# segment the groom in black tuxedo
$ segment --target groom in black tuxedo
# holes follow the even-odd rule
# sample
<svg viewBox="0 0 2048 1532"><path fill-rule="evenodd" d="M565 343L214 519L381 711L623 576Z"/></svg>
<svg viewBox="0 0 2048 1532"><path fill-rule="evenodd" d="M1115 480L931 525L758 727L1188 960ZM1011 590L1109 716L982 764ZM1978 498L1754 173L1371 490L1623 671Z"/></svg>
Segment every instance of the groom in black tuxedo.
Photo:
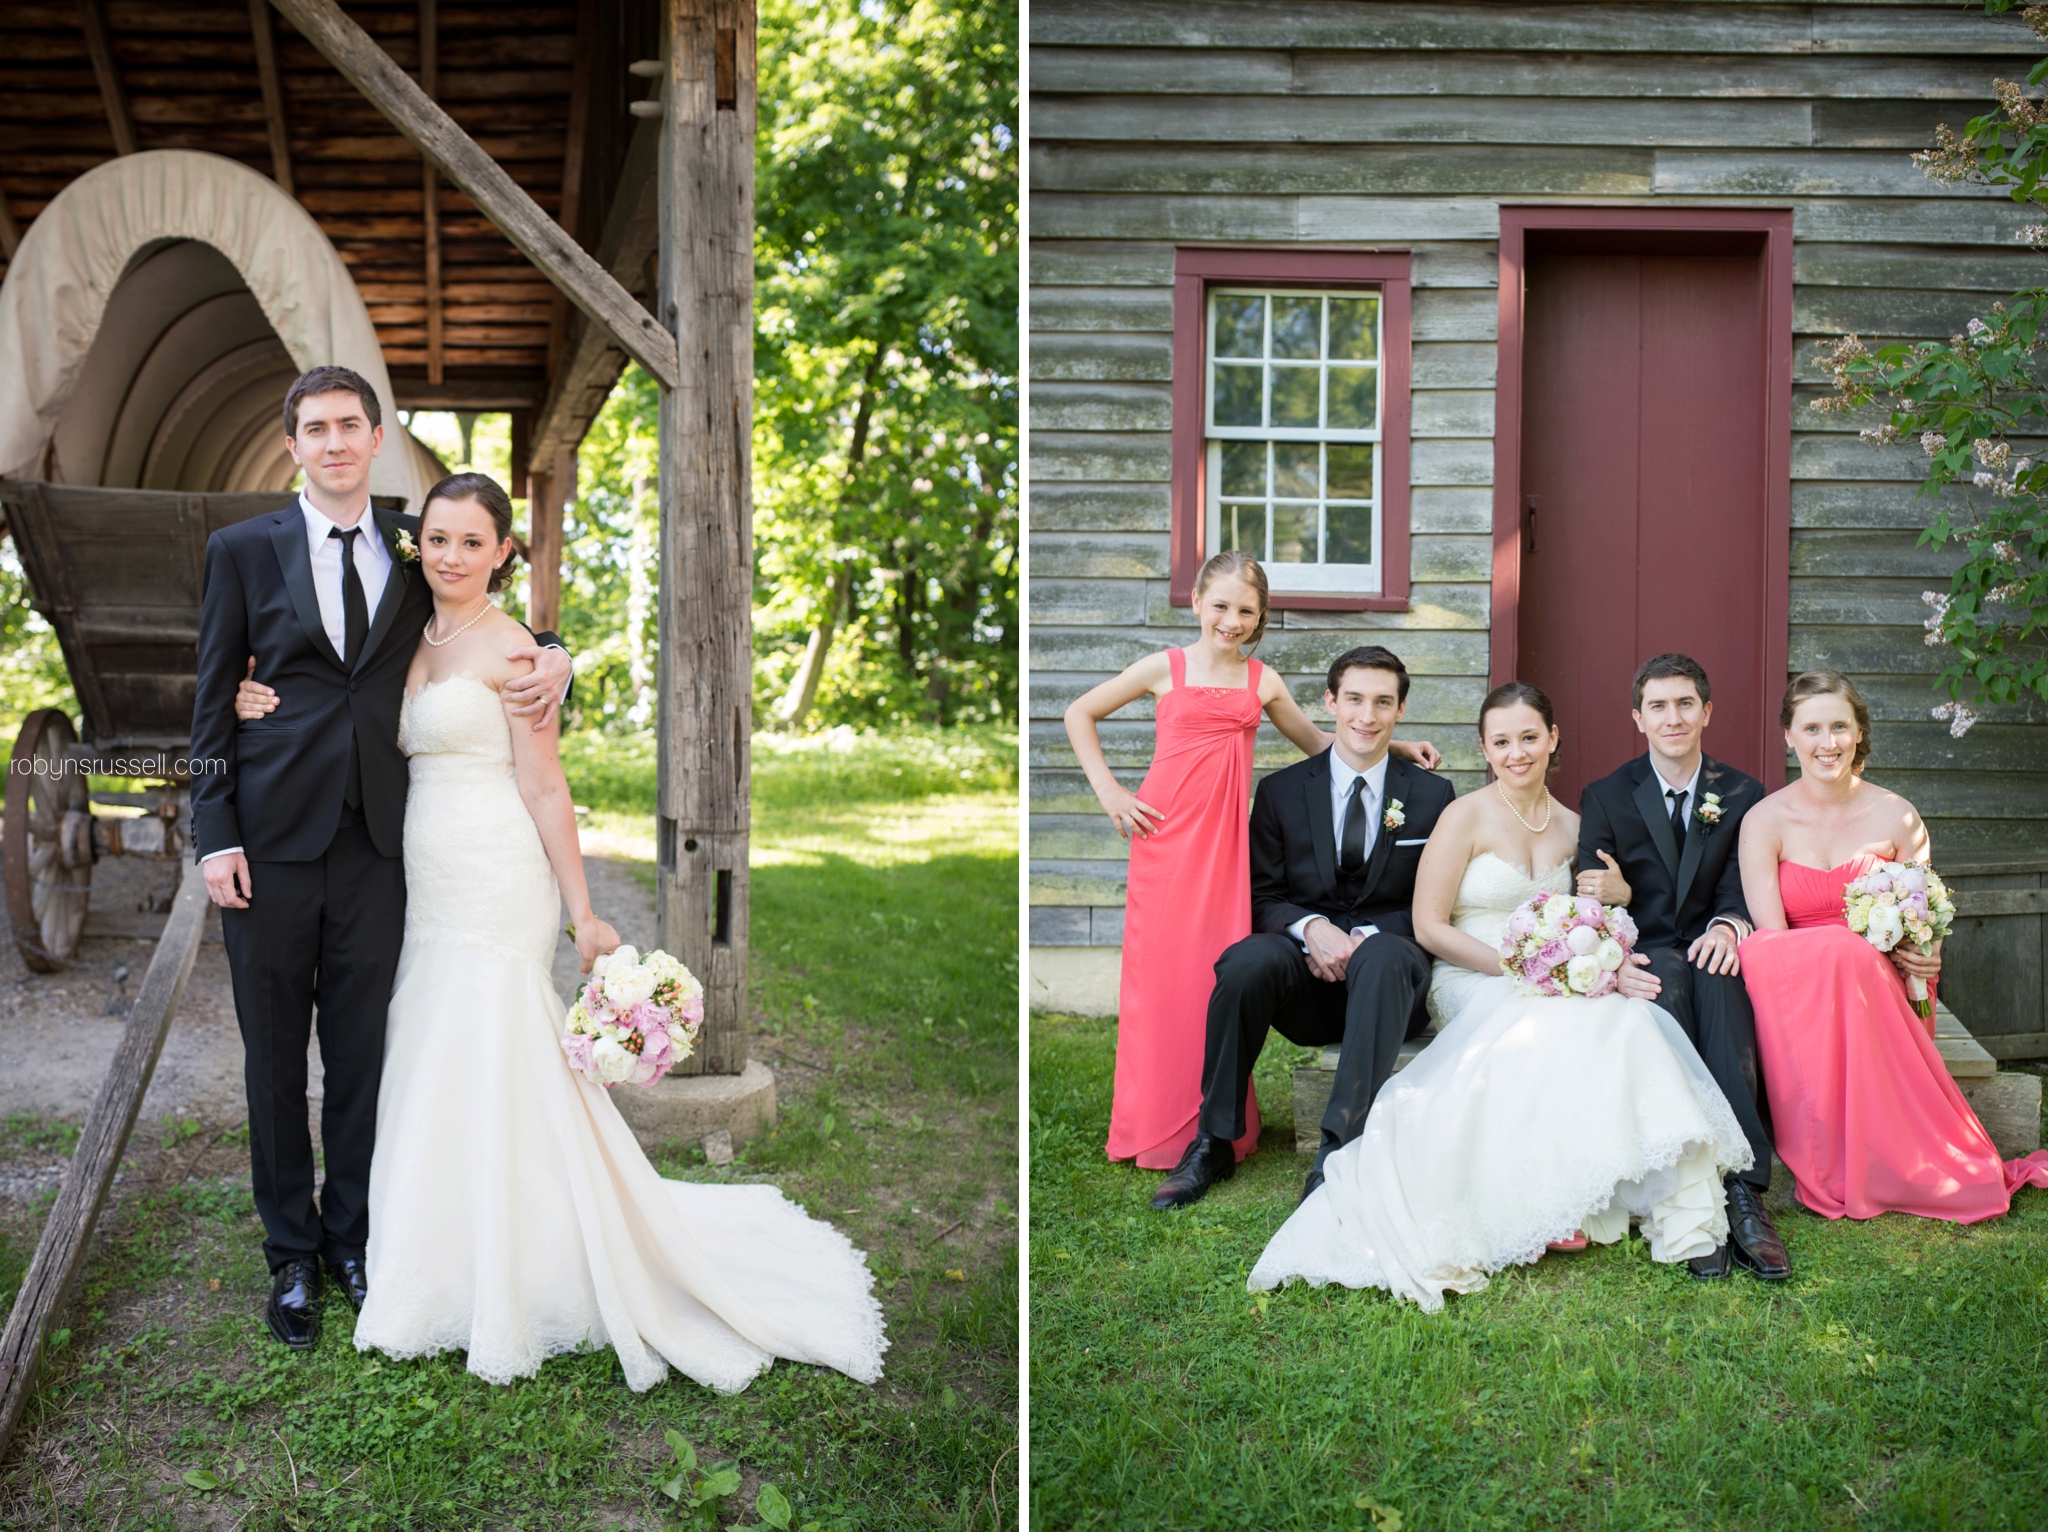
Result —
<svg viewBox="0 0 2048 1532"><path fill-rule="evenodd" d="M275 1337L297 1350L318 1342L323 1259L348 1300L358 1308L364 1295L368 1189L388 1004L401 945L406 901L401 844L409 771L396 737L405 676L433 603L426 580L405 552L418 520L369 505L368 466L383 444L379 402L370 383L346 368L318 367L294 381L283 408L288 445L307 482L293 506L216 531L206 547L191 755L213 769L195 772L191 791L195 850L221 920L245 1054L253 1190L273 1279L264 1318ZM569 676L568 655L559 646L521 651L537 668L506 694L547 719ZM316 1006L325 1083L321 1130L326 1179L317 1199L307 1100L307 1051ZM238 723L235 692L253 655L255 677L288 693L288 707Z"/></svg>
<svg viewBox="0 0 2048 1532"><path fill-rule="evenodd" d="M1788 1258L1758 1195L1770 1185L1772 1152L1758 1062L1754 1019L1736 948L1751 929L1736 852L1743 815L1765 796L1759 781L1704 754L1700 744L1712 712L1710 682L1702 666L1688 656L1668 652L1644 662L1633 681L1633 716L1649 750L1582 791L1577 892L1626 906L1639 931L1636 961L1648 968L1660 986L1657 1001L1686 1033L1730 1105L1754 1155L1752 1168L1727 1178L1730 1241L1688 1265L1701 1280L1724 1278L1738 1263L1762 1279L1788 1276Z"/></svg>
<svg viewBox="0 0 2048 1532"><path fill-rule="evenodd" d="M1402 660L1381 646L1351 649L1329 667L1324 703L1337 723L1332 747L1262 780L1249 819L1253 934L1229 947L1218 960L1208 1017L1197 1136L1151 1200L1155 1210L1186 1205L1235 1172L1234 1141L1246 1132L1244 1109L1251 1073L1270 1029L1305 1046L1343 1045L1319 1149L1303 1195L1321 1183L1326 1156L1361 1133L1372 1101L1393 1071L1402 1042L1424 1028L1431 959L1415 941L1410 906L1421 849L1455 790L1447 780L1388 755L1394 728L1405 712L1410 680Z"/></svg>

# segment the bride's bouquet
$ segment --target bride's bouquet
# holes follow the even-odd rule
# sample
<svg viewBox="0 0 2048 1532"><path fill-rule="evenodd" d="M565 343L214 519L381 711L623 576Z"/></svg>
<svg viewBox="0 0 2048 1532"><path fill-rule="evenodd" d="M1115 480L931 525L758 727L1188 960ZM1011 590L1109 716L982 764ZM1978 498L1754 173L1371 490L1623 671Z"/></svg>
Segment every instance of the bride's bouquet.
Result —
<svg viewBox="0 0 2048 1532"><path fill-rule="evenodd" d="M1517 993L1535 996L1605 996L1617 990L1619 974L1637 940L1637 929L1623 906L1608 907L1591 897L1544 891L1522 904L1508 918L1501 944L1503 971L1512 979Z"/></svg>
<svg viewBox="0 0 2048 1532"><path fill-rule="evenodd" d="M1845 915L1850 929L1863 937L1878 951L1888 953L1909 938L1925 954L1952 929L1955 911L1949 891L1928 864L1883 861L1844 886ZM1925 1020L1933 1015L1933 1007L1925 981L1912 975L1905 980L1916 1013Z"/></svg>
<svg viewBox="0 0 2048 1532"><path fill-rule="evenodd" d="M595 959L592 973L567 1017L567 1029L560 1043L572 1067L594 1083L607 1087L626 1082L644 1086L656 1082L693 1051L704 1015L703 986L680 961L659 949L642 955L628 944Z"/></svg>

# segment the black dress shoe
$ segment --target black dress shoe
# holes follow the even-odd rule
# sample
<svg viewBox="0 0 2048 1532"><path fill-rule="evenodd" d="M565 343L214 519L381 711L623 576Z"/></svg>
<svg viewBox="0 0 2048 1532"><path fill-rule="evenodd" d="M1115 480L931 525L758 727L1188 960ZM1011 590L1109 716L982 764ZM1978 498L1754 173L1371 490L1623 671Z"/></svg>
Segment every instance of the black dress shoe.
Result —
<svg viewBox="0 0 2048 1532"><path fill-rule="evenodd" d="M1298 1207L1307 1200L1309 1196L1326 1182L1323 1169L1317 1168L1311 1171L1306 1178L1303 1190L1298 1200Z"/></svg>
<svg viewBox="0 0 2048 1532"><path fill-rule="evenodd" d="M1732 1176L1726 1183L1730 1232L1729 1242L1734 1262L1762 1280L1782 1280L1790 1275L1789 1257L1753 1186Z"/></svg>
<svg viewBox="0 0 2048 1532"><path fill-rule="evenodd" d="M1176 1167L1159 1186L1150 1203L1154 1210L1166 1210L1191 1204L1201 1199L1213 1183L1229 1179L1235 1172L1236 1158L1231 1141L1209 1136L1198 1132Z"/></svg>
<svg viewBox="0 0 2048 1532"><path fill-rule="evenodd" d="M1711 1253L1689 1259L1686 1264L1693 1277L1701 1281L1713 1281L1725 1279L1731 1275L1733 1270L1733 1260L1730 1243L1725 1241Z"/></svg>
<svg viewBox="0 0 2048 1532"><path fill-rule="evenodd" d="M358 1257L346 1257L326 1262L327 1273L353 1311L360 1312L367 1296L367 1275L365 1259Z"/></svg>
<svg viewBox="0 0 2048 1532"><path fill-rule="evenodd" d="M274 1273L270 1297L264 1311L264 1319L272 1334L293 1350L310 1350L317 1344L320 1332L322 1279L319 1261L309 1256L288 1261Z"/></svg>

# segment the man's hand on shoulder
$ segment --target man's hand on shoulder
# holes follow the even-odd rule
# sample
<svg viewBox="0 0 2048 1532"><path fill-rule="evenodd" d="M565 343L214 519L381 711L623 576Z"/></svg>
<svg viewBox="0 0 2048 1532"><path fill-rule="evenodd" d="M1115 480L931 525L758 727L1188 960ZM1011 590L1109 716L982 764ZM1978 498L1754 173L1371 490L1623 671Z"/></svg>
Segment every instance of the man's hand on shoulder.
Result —
<svg viewBox="0 0 2048 1532"><path fill-rule="evenodd" d="M502 694L511 705L510 711L516 716L536 715L532 728L539 733L552 723L572 675L573 664L566 650L558 646L530 644L507 652L508 660L530 660L535 668L530 673L506 682Z"/></svg>

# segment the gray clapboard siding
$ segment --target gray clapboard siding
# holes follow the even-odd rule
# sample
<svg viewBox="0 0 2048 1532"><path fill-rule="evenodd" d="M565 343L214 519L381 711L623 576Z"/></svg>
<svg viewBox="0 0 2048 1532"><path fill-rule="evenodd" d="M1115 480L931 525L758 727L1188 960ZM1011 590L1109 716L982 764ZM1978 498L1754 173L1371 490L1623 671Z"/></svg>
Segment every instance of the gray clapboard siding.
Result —
<svg viewBox="0 0 2048 1532"><path fill-rule="evenodd" d="M1160 633L1114 628L1032 626L1029 663L1034 672L1079 670L1119 672L1169 642L1185 642L1186 634L1170 640ZM1415 631L1403 634L1396 648L1409 668L1419 676L1485 676L1487 645L1484 632ZM1286 673L1321 674L1331 659L1347 645L1325 633L1269 629L1257 653L1261 661Z"/></svg>
<svg viewBox="0 0 2048 1532"><path fill-rule="evenodd" d="M1954 738L1947 725L1924 719L1920 721L1886 721L1881 728L1873 723L1871 769L1891 771L1914 770L1961 772L1993 771L2039 774L2048 767L2039 726L2020 724L1979 723L1961 740Z"/></svg>
<svg viewBox="0 0 2048 1532"><path fill-rule="evenodd" d="M1871 710L1875 722L1921 722L1929 719L1929 710L1946 696L1934 688L1932 679L1939 666L1917 675L1889 675L1865 672L1856 675L1857 684ZM2027 702L2007 706L1978 708L1987 722L1979 728L1998 723L2048 724L2048 703L2030 694Z"/></svg>
<svg viewBox="0 0 2048 1532"><path fill-rule="evenodd" d="M1930 289L1958 295L1959 304L1970 301L1960 295L1966 291L2007 294L2020 288L2048 283L2048 256L2020 246L2007 250L1967 250L1888 244L1838 244L1801 241L1794 249L1794 280L1802 287L1827 286Z"/></svg>
<svg viewBox="0 0 2048 1532"><path fill-rule="evenodd" d="M1103 579L1069 580L1039 576L1035 571L1029 583L1028 608L1031 622L1100 625L1135 625L1145 621L1147 592L1143 580Z"/></svg>
<svg viewBox="0 0 2048 1532"><path fill-rule="evenodd" d="M1656 155L1652 187L1659 196L1788 197L1893 197L1963 201L1986 201L2001 194L1987 188L1964 186L1945 188L1927 178L1906 155L1896 150L1851 150L1787 147L1716 150L1660 149Z"/></svg>
<svg viewBox="0 0 2048 1532"><path fill-rule="evenodd" d="M1907 578L1936 581L1944 590L1951 574L1964 560L1967 551L1953 544L1916 547L1915 537L1895 532L1831 531L1796 531L1791 538L1790 569L1793 576L1827 575L1842 578Z"/></svg>
<svg viewBox="0 0 2048 1532"><path fill-rule="evenodd" d="M1896 199L1868 194L1790 198L1794 211L1795 239L1835 242L1907 242L1951 246L1984 245L2012 249L2023 226L2039 221L2038 212L2006 200L1945 198L1934 195L1933 184L1924 178Z"/></svg>
<svg viewBox="0 0 2048 1532"><path fill-rule="evenodd" d="M1896 481L1909 481L1916 485L1924 481L1925 458L1916 445L1899 443L1881 447L1841 434L1804 432L1793 435L1791 458L1793 481L1804 479Z"/></svg>
<svg viewBox="0 0 2048 1532"><path fill-rule="evenodd" d="M1414 344L1411 351L1412 385L1417 388L1493 387L1497 376L1497 352L1493 341L1481 342L1426 342ZM1497 249L1489 248L1493 260L1497 263Z"/></svg>
<svg viewBox="0 0 2048 1532"><path fill-rule="evenodd" d="M1072 578L1163 578L1168 574L1170 554L1165 533L1112 535L1054 535L1035 529L1029 540L1032 579Z"/></svg>
<svg viewBox="0 0 2048 1532"><path fill-rule="evenodd" d="M1411 601L1407 610L1387 612L1277 613L1269 618L1268 639L1283 630L1377 635L1359 642L1386 642L1399 650L1400 642L1388 636L1394 632L1484 630L1484 593L1470 584L1491 574L1478 545L1491 540L1480 538L1417 538ZM1199 626L1189 607L1171 605L1169 582L1160 579L1147 591L1146 624L1174 643L1191 642Z"/></svg>
<svg viewBox="0 0 2048 1532"><path fill-rule="evenodd" d="M1355 143L1733 146L1773 147L1814 142L1813 102L1762 98L1600 99L1493 98L1482 96L1297 97L1279 111L1270 100L1255 96L1162 97L1149 95L1071 97L1033 92L1032 134L1074 143L1091 140L1119 143L1182 142L1191 118L1200 122L1204 137L1236 143L1341 144ZM1922 146L1924 133L1910 144Z"/></svg>
<svg viewBox="0 0 2048 1532"><path fill-rule="evenodd" d="M1796 331L1834 335L1851 332L1888 341L1904 339L1944 339L1958 331L1972 315L1988 310L1992 294L1871 287L1818 286L1794 288L1794 327Z"/></svg>
<svg viewBox="0 0 2048 1532"><path fill-rule="evenodd" d="M1938 501L1919 497L1919 483L1861 483L1795 482L1792 488L1791 515L1793 529L1886 529L1920 531L1932 522ZM1949 491L1948 500L1958 499L1956 491Z"/></svg>
<svg viewBox="0 0 2048 1532"><path fill-rule="evenodd" d="M1069 238L1099 237L1134 240L1156 239L1179 241L1290 241L1298 237L1298 199L1291 196L1192 198L1138 194L1101 196L1032 190L1028 195L1032 237Z"/></svg>
<svg viewBox="0 0 2048 1532"><path fill-rule="evenodd" d="M1926 819L2019 820L2048 821L2048 772L1970 770L1966 771L1940 770L1925 771L1886 767L1873 759L1866 771L1868 779L1906 796Z"/></svg>
<svg viewBox="0 0 2048 1532"><path fill-rule="evenodd" d="M1032 437L1031 476L1033 482L1056 480L1104 480L1108 481L1167 480L1170 469L1170 437L1164 434L1131 434L1035 432Z"/></svg>
<svg viewBox="0 0 2048 1532"><path fill-rule="evenodd" d="M1413 388L1411 392L1411 436L1415 438L1462 437L1492 437L1494 426L1494 393L1491 388L1480 390L1448 390Z"/></svg>
<svg viewBox="0 0 2048 1532"><path fill-rule="evenodd" d="M1491 438L1460 440L1417 440L1411 446L1411 483L1417 485L1442 486L1490 485L1493 481L1493 443Z"/></svg>
<svg viewBox="0 0 2048 1532"><path fill-rule="evenodd" d="M1084 94L1154 93L1166 95L1246 94L1366 96L1413 95L1559 98L1600 97L1737 97L1983 100L1986 81L2012 64L1997 55L1946 58L1785 54L1717 57L1705 69L1696 57L1647 54L1545 54L1470 50L1406 52L1350 48L1262 50L1045 46L1033 42L1033 92Z"/></svg>
<svg viewBox="0 0 2048 1532"><path fill-rule="evenodd" d="M1491 489L1430 486L1411 489L1410 529L1417 533L1491 533L1493 509ZM1289 621L1305 618L1313 614L1289 613Z"/></svg>
<svg viewBox="0 0 2048 1532"><path fill-rule="evenodd" d="M1341 6L1309 0L1136 0L1109 8L1083 0L1041 0L1032 7L1032 42L1056 45L1190 49L1356 49L1545 52L1967 54L2036 55L2039 45L2016 16L1972 16L1966 29L1955 11L1924 8L1871 9L1822 5L1628 4Z"/></svg>
<svg viewBox="0 0 2048 1532"><path fill-rule="evenodd" d="M1053 287L1033 290L1030 302L1033 327L1065 332L1171 332L1173 318L1171 288L1161 289Z"/></svg>
<svg viewBox="0 0 2048 1532"><path fill-rule="evenodd" d="M1034 327L1030 340L1030 375L1033 381L1170 381L1172 367L1170 334L1115 335L1111 334L1078 335L1043 333Z"/></svg>
<svg viewBox="0 0 2048 1532"><path fill-rule="evenodd" d="M1939 576L1899 580L1850 578L1793 578L1790 582L1789 616L1793 626L1856 624L1905 627L1916 625L1931 615L1920 594L1929 587L1946 591L1950 580L1946 573Z"/></svg>
<svg viewBox="0 0 2048 1532"><path fill-rule="evenodd" d="M1165 384L1120 385L1044 382L1031 389L1029 421L1032 430L1103 431L1161 431L1171 429L1171 389Z"/></svg>
<svg viewBox="0 0 2048 1532"><path fill-rule="evenodd" d="M1653 182L1654 150L1623 146L1526 148L1507 164L1493 146L1447 146L1441 149L1399 144L1335 142L1188 143L1177 141L1035 143L1033 151L1033 185L1048 193L1103 191L1172 193L1198 195L1353 192L1367 187L1378 193L1621 196L1648 194Z"/></svg>
<svg viewBox="0 0 2048 1532"><path fill-rule="evenodd" d="M1034 239L1028 256L1030 279L1034 286L1110 286L1171 287L1174 270L1174 245L1162 242L1116 241L1062 241ZM1498 279L1497 247L1463 242L1412 241L1409 246L1415 287L1496 287Z"/></svg>
<svg viewBox="0 0 2048 1532"><path fill-rule="evenodd" d="M1049 484L1032 490L1030 524L1033 531L1170 531L1170 507L1167 485L1095 484Z"/></svg>

